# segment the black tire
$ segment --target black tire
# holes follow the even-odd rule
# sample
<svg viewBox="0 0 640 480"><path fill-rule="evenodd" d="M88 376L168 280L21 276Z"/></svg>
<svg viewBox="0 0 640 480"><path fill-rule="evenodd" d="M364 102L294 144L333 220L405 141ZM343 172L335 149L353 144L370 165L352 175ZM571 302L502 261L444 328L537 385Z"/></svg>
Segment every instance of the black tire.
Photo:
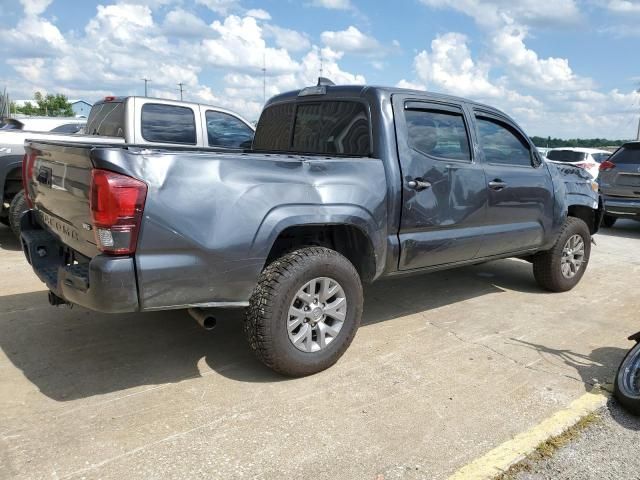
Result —
<svg viewBox="0 0 640 480"><path fill-rule="evenodd" d="M28 209L27 203L24 190L20 190L14 197L11 202L9 210L9 225L16 237L20 238L20 221L22 216Z"/></svg>
<svg viewBox="0 0 640 480"><path fill-rule="evenodd" d="M609 228L613 227L617 220L617 217L605 214L603 218L602 223L605 227Z"/></svg>
<svg viewBox="0 0 640 480"><path fill-rule="evenodd" d="M638 369L640 368L637 364L640 354L640 343L638 343L628 352L621 364L617 372L614 384L614 393L615 397L622 406L632 414L640 416L640 385L636 382L640 382L640 377L636 377L635 389L632 387L633 383L631 383L634 375L638 376Z"/></svg>
<svg viewBox="0 0 640 480"><path fill-rule="evenodd" d="M6 226L10 227L10 224L9 217L0 217L0 223Z"/></svg>
<svg viewBox="0 0 640 480"><path fill-rule="evenodd" d="M354 266L342 255L332 250L321 247L305 247L287 254L277 259L267 266L261 274L256 287L252 295L245 319L245 333L250 346L257 358L267 366L280 374L293 377L305 376L319 372L332 366L344 353L354 338L360 323L363 309L363 294L361 280ZM298 291L308 282L319 277L328 277L339 283L344 292L347 304L344 322L337 336L321 350L313 352L304 352L295 347L289 337L287 324L289 309Z"/></svg>
<svg viewBox="0 0 640 480"><path fill-rule="evenodd" d="M570 290L576 286L584 274L589 262L591 246L591 237L589 229L584 221L575 217L568 217L562 227L559 235L554 246L549 250L536 254L533 263L533 270L536 281L544 289L554 292L565 292ZM575 235L579 235L584 243L584 252L583 263L573 277L568 278L563 275L561 268L561 263L564 247L568 240Z"/></svg>

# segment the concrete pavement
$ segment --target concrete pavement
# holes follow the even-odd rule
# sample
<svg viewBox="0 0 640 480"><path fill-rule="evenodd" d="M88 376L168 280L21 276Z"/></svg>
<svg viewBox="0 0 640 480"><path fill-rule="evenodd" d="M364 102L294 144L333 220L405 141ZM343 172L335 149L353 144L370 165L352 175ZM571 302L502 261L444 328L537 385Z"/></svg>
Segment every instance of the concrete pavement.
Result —
<svg viewBox="0 0 640 480"><path fill-rule="evenodd" d="M204 332L183 311L111 316L48 306L44 288L31 271L6 228L0 231L0 478L223 478L284 478L347 479L444 478L496 446L553 414L596 384L609 382L628 345L625 336L640 329L640 300L636 289L640 273L640 223L622 222L598 235L588 272L576 290L565 294L546 294L535 285L529 263L512 259L468 268L384 282L367 288L364 323L350 349L335 367L315 376L292 380L279 377L253 359L244 340L238 312L225 312L213 332Z"/></svg>

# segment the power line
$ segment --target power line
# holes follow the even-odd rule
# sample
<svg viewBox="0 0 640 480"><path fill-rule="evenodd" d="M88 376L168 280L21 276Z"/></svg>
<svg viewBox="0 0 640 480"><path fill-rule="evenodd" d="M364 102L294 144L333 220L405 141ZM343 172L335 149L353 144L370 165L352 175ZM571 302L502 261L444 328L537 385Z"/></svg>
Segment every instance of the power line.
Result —
<svg viewBox="0 0 640 480"><path fill-rule="evenodd" d="M145 78L141 79L144 81L144 96L146 97L148 96L147 85L152 80Z"/></svg>

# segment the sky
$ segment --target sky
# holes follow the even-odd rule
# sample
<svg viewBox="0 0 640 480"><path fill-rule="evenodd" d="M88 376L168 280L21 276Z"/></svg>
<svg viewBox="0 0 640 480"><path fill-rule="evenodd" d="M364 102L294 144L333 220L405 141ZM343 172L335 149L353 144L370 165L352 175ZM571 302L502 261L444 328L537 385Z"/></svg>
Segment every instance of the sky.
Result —
<svg viewBox="0 0 640 480"><path fill-rule="evenodd" d="M529 134L567 138L586 137L625 139L636 137L640 107L640 0L392 0L385 1L333 0L0 0L0 88L6 87L13 99L31 99L35 90L94 101L106 95L144 95L144 78L150 79L149 96L179 98L178 83L184 83L184 99L228 107L253 120L258 118L264 102L263 81L266 77L266 96L315 84L320 73L339 84L366 84L414 88L462 96L498 107L516 119Z"/></svg>

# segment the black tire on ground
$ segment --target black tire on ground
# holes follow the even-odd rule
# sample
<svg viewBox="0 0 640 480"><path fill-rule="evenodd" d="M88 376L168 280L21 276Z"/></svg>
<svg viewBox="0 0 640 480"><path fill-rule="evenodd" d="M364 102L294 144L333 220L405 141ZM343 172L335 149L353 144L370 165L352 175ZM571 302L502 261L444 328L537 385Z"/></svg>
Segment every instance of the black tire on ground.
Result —
<svg viewBox="0 0 640 480"><path fill-rule="evenodd" d="M631 382L632 375L636 374L636 381L640 382L640 377L637 376L638 372L627 371L627 368L632 367L634 362L640 355L640 343L638 343L628 352L621 364L617 372L614 384L614 393L615 397L622 406L632 414L640 416L640 391L634 395L625 386L625 382Z"/></svg>
<svg viewBox="0 0 640 480"><path fill-rule="evenodd" d="M354 266L343 256L335 251L321 247L305 247L282 256L267 266L261 274L250 300L245 319L245 333L250 346L257 358L267 366L280 374L294 377L310 375L329 368L342 356L352 341L360 324L363 307L363 294L361 280ZM336 337L321 350L312 352L300 351L290 340L287 325L289 318L289 310L298 292L307 282L320 277L328 277L339 283L343 290L346 301L346 313L342 327Z"/></svg>
<svg viewBox="0 0 640 480"><path fill-rule="evenodd" d="M22 216L28 209L24 190L20 190L14 197L11 202L9 212L9 224L11 229L16 236L16 237L20 238L20 221Z"/></svg>
<svg viewBox="0 0 640 480"><path fill-rule="evenodd" d="M613 227L617 220L617 217L605 214L603 218L602 223L605 227L609 228Z"/></svg>
<svg viewBox="0 0 640 480"><path fill-rule="evenodd" d="M559 235L554 246L549 250L536 254L533 264L533 270L536 281L544 289L554 292L564 292L572 289L577 285L584 274L589 262L591 246L591 237L589 229L584 221L575 217L568 217L562 227ZM563 275L561 267L563 252L566 242L575 235L579 235L584 243L584 252L583 263L573 277L568 278Z"/></svg>
<svg viewBox="0 0 640 480"><path fill-rule="evenodd" d="M8 215L7 217L0 217L0 223L5 225L6 226L10 226L10 223Z"/></svg>

